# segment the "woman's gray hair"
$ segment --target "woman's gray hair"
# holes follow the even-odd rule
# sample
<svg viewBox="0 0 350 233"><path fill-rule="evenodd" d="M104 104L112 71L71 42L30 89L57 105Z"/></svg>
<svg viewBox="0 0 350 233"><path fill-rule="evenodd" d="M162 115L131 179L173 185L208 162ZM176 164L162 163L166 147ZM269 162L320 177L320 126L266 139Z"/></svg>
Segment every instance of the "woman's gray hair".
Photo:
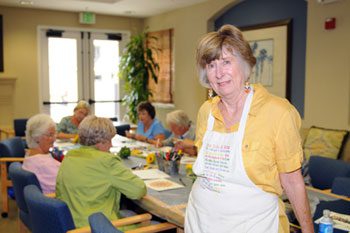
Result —
<svg viewBox="0 0 350 233"><path fill-rule="evenodd" d="M80 124L78 128L78 132L80 141L80 144L87 146L92 146L97 144L101 142L109 141L114 137L116 133L116 129L113 125L112 121L107 118L97 117L93 115L89 116L87 116Z"/></svg>
<svg viewBox="0 0 350 233"><path fill-rule="evenodd" d="M242 34L240 30L236 27L232 25L223 25L219 30L215 32L211 32L207 34L201 39L197 48L196 59L200 82L204 87L209 88L211 87L207 77L206 65L211 63L214 60L218 59L222 56L222 52L223 48L224 48L231 52L238 60L242 68L242 70L246 78L246 81L248 81L252 70L256 63L256 59L253 55L252 51L248 42L244 39Z"/></svg>
<svg viewBox="0 0 350 233"><path fill-rule="evenodd" d="M178 125L176 126L181 126L185 127L190 126L191 122L189 118L186 113L182 110L176 110L171 112L166 115L166 121L168 125L173 124Z"/></svg>
<svg viewBox="0 0 350 233"><path fill-rule="evenodd" d="M33 116L27 121L26 128L26 133L25 131L26 137L26 141L29 148L35 148L39 146L38 143L39 138L46 134L51 127L52 129L52 127L56 129L56 124L49 115L45 114L38 114Z"/></svg>

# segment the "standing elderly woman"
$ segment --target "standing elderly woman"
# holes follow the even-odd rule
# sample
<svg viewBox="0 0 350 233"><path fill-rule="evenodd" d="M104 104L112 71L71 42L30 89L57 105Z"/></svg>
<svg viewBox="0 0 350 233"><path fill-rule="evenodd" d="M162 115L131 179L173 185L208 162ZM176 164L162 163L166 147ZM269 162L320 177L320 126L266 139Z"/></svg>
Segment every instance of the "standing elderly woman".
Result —
<svg viewBox="0 0 350 233"><path fill-rule="evenodd" d="M145 101L140 103L139 104L137 108L139 121L138 121L136 134L133 134L126 132L126 136L130 138L133 138L140 141L148 142L149 139L153 140L157 140L161 141L165 139L165 135L166 131L163 126L161 122L154 116L156 116L156 112L154 106L149 102Z"/></svg>
<svg viewBox="0 0 350 233"><path fill-rule="evenodd" d="M81 147L77 149L70 150L65 157L59 170L57 178L56 196L60 199L67 203L72 214L76 228L89 225L88 218L92 213L101 212L111 220L117 219L120 206L120 198L122 194L131 199L139 199L146 194L146 186L142 180L132 173L130 169L124 166L120 158L110 153L111 141L116 132L115 128L110 120L106 118L101 118L94 116L87 116L79 126L79 135Z"/></svg>
<svg viewBox="0 0 350 233"><path fill-rule="evenodd" d="M60 163L52 157L49 153L49 149L52 147L55 140L56 128L56 124L51 118L51 117L45 114L37 114L29 119L26 126L26 141L29 148L23 163L23 169L33 172L37 177L39 181L41 187L44 193L55 193L56 179Z"/></svg>
<svg viewBox="0 0 350 233"><path fill-rule="evenodd" d="M256 62L248 43L236 27L229 25L224 25L216 32L209 33L202 38L197 49L197 63L202 83L216 92L218 96L205 102L199 110L197 122L196 144L199 149L198 157L193 167L193 171L198 177L192 188L186 212L185 232L231 232L260 233L289 232L289 225L285 213L284 207L279 197L284 189L292 205L303 232L313 232L313 224L311 219L309 206L300 169L302 160L301 142L298 130L301 124L301 119L295 108L286 100L272 95L261 85L250 85L248 82L251 71Z"/></svg>
<svg viewBox="0 0 350 233"><path fill-rule="evenodd" d="M67 116L63 118L62 119L58 125L57 128L58 133L57 138L62 139L72 139L76 137L78 132L78 127L79 125L82 121L90 112L90 106L86 101L80 100L77 104L74 109L74 113L73 116Z"/></svg>

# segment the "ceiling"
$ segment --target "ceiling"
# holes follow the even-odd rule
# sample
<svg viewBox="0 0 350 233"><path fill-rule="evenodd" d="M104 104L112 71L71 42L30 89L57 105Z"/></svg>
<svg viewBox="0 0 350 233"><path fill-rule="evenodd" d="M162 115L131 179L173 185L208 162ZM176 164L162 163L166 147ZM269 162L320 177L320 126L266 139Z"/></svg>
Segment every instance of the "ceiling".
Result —
<svg viewBox="0 0 350 233"><path fill-rule="evenodd" d="M67 11L80 12L87 11L102 14L123 16L143 18L167 12L173 10L174 10L210 0L0 0L0 5L15 7L21 7L37 9L46 9Z"/></svg>

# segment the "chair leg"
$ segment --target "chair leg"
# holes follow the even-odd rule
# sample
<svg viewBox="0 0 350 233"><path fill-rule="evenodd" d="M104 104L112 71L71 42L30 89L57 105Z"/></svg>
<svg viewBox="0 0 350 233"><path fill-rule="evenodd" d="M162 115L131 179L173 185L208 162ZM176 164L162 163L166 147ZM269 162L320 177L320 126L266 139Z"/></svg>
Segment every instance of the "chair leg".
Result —
<svg viewBox="0 0 350 233"><path fill-rule="evenodd" d="M2 203L2 210L1 215L4 219L5 218L8 216L9 207L9 203L7 191L7 182L8 184L7 175L7 170L6 163L1 163L1 185Z"/></svg>

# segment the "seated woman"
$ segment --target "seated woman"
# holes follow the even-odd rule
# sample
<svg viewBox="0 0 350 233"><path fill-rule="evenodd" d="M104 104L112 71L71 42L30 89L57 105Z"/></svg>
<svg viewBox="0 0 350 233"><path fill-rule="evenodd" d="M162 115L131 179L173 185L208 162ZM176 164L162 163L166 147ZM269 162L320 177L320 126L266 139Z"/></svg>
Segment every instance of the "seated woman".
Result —
<svg viewBox="0 0 350 233"><path fill-rule="evenodd" d="M149 142L158 146L168 146L175 147L176 150L181 150L186 153L190 155L197 155L197 150L194 144L195 134L195 128L194 126L185 112L181 110L176 110L167 114L166 121L168 126L171 130L172 134L166 139L157 144L156 140L148 140Z"/></svg>
<svg viewBox="0 0 350 233"><path fill-rule="evenodd" d="M63 118L60 122L57 127L58 135L57 133L57 138L62 139L69 139L77 137L78 127L80 123L90 112L90 106L86 101L80 100L74 109L74 113L73 116L68 116Z"/></svg>
<svg viewBox="0 0 350 233"><path fill-rule="evenodd" d="M49 149L52 147L55 140L56 128L56 124L51 118L51 117L45 114L37 114L29 119L26 126L26 141L29 148L23 163L23 169L33 172L37 177L39 181L41 187L44 193L55 193L56 179L60 163L52 157L49 153Z"/></svg>
<svg viewBox="0 0 350 233"><path fill-rule="evenodd" d="M161 141L165 139L165 135L166 131L159 120L155 118L156 113L155 110L154 106L150 103L146 101L140 103L137 108L139 121L138 121L136 134L133 134L126 132L126 136L130 138L133 138L140 141L145 141L146 143L149 139Z"/></svg>
<svg viewBox="0 0 350 233"><path fill-rule="evenodd" d="M81 123L78 130L81 147L77 149L70 150L65 157L62 163L57 177L56 192L56 197L66 202L72 214L76 228L89 225L88 218L92 213L101 212L111 220L117 219L120 206L120 198L122 194L131 199L139 199L146 194L146 187L143 181L131 172L129 168L125 167L119 156L116 156L108 152L111 146L111 140L114 136L116 132L115 128L110 120L106 118L101 118L94 116L88 116Z"/></svg>

